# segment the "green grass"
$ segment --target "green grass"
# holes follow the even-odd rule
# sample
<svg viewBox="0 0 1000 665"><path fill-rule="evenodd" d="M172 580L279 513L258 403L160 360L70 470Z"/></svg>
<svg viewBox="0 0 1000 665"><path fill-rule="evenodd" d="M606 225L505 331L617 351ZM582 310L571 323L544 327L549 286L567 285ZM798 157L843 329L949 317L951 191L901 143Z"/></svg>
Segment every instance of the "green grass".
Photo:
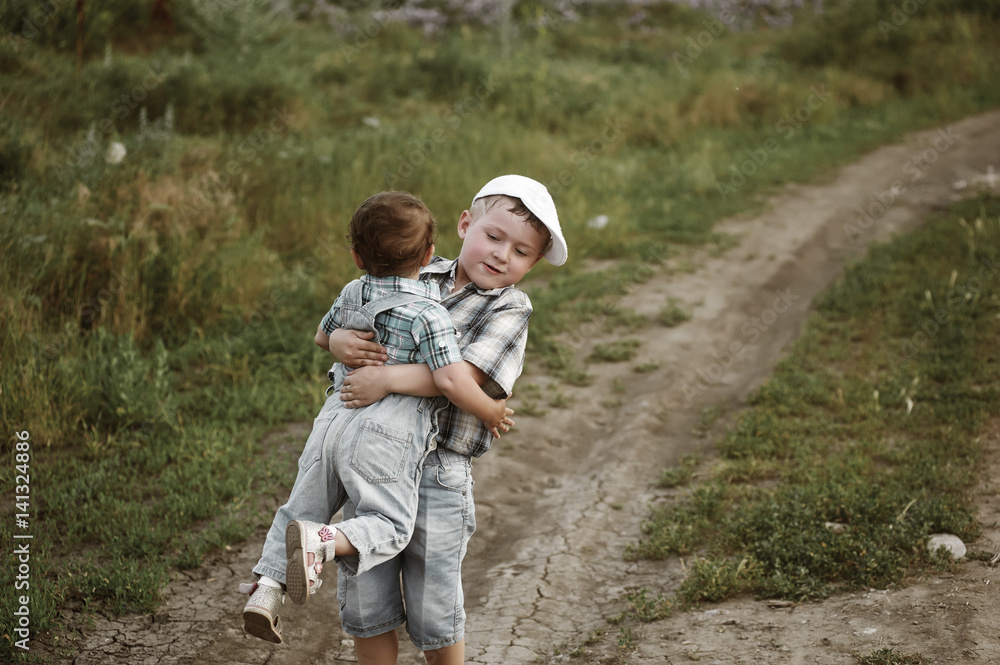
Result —
<svg viewBox="0 0 1000 665"><path fill-rule="evenodd" d="M656 508L646 525L647 538L630 549L629 556L659 558L674 554L689 555L688 574L677 593L681 603L716 601L742 594L800 600L821 597L837 590L896 587L920 571L950 566L948 561L924 548L929 533L950 532L969 542L979 534L970 492L981 471L981 432L986 422L1000 415L1000 364L997 352L1000 335L1000 199L986 197L957 204L951 212L931 219L922 229L872 249L865 259L849 267L845 278L819 300L818 307L787 359L779 363L772 378L752 395L749 408L719 445L720 463L682 499ZM664 479L683 482L684 474L679 469L664 471ZM839 534L826 526L829 521L846 526Z"/></svg>
<svg viewBox="0 0 1000 665"><path fill-rule="evenodd" d="M681 307L676 299L670 298L667 305L662 308L657 316L657 321L662 325L666 327L675 327L691 319L691 313Z"/></svg>
<svg viewBox="0 0 1000 665"><path fill-rule="evenodd" d="M856 656L860 665L925 665L933 662L919 654L906 654L896 649L888 648L883 648L872 652L872 653L866 656Z"/></svg>
<svg viewBox="0 0 1000 665"><path fill-rule="evenodd" d="M724 406L717 406L704 407L700 413L699 422L691 429L697 436L704 436L713 428L718 420L724 415L725 411Z"/></svg>
<svg viewBox="0 0 1000 665"><path fill-rule="evenodd" d="M626 618L630 618L646 622L662 619L670 616L672 609L672 603L661 594L652 597L650 590L646 588L642 588L625 593L627 608L615 622L619 622Z"/></svg>
<svg viewBox="0 0 1000 665"><path fill-rule="evenodd" d="M815 178L910 130L940 124L1000 104L997 14L992 3L952 0L925 6L883 45L871 12L891 12L891 1L831 3L826 15L798 17L795 30L725 31L682 71L671 57L703 28L704 16L673 4L651 6L640 25L627 26L628 8L582 5L580 20L542 29L518 12L513 31L454 25L434 36L402 25L382 25L366 47L332 35L329 26L265 15L256 1L210 17L189 1L175 2L173 30L149 15L152 3L89 1L82 68L75 68L75 7L63 2L33 37L0 41L0 262L0 391L0 420L8 430L32 433L33 629L50 627L62 603L74 599L120 611L153 608L169 569L197 565L207 551L243 537L262 516L253 497L291 479L295 462L277 466L260 441L266 430L314 415L321 401L327 358L310 343L316 323L342 285L357 274L343 249L347 220L358 201L389 184L421 195L440 220L439 252L454 256L460 246L452 225L482 183L501 172L520 171L550 184L573 257L563 269L540 263L527 287L535 307L529 340L530 362L542 364L566 385L591 383L576 353L596 332L636 330L646 319L616 305L617 299L661 270L693 269L693 249L723 250L731 241L711 229L722 216L759 210L763 196L784 182ZM735 191L721 196L719 182L731 183L731 167L774 139L780 147ZM798 128L787 122L822 86L825 102ZM0 5L0 27L20 26L30 3ZM124 144L128 155L117 165L104 160L112 141ZM768 467L773 461L741 458L743 475ZM10 634L10 600L5 596L0 634ZM0 583L11 587L14 570L5 558ZM568 400L556 390L549 404L560 409ZM608 215L604 229L586 224L597 215ZM361 26L370 16L363 8L350 16ZM589 260L608 261L596 272Z"/></svg>
<svg viewBox="0 0 1000 665"><path fill-rule="evenodd" d="M537 384L523 383L518 386L516 395L519 400L511 406L514 408L517 415L537 416L544 416L548 411L540 407L541 393L541 389Z"/></svg>
<svg viewBox="0 0 1000 665"><path fill-rule="evenodd" d="M694 476L699 460L698 456L689 454L681 457L678 465L664 469L661 472L658 484L662 487L667 488L672 488L688 484Z"/></svg>
<svg viewBox="0 0 1000 665"><path fill-rule="evenodd" d="M597 362L622 362L630 360L635 357L641 344L640 340L632 339L625 339L623 340L618 340L605 344L599 345L589 354L588 359Z"/></svg>
<svg viewBox="0 0 1000 665"><path fill-rule="evenodd" d="M657 370L661 366L661 362L657 361L647 361L649 362L642 363L638 365L633 366L633 371L640 374L644 374L653 372Z"/></svg>

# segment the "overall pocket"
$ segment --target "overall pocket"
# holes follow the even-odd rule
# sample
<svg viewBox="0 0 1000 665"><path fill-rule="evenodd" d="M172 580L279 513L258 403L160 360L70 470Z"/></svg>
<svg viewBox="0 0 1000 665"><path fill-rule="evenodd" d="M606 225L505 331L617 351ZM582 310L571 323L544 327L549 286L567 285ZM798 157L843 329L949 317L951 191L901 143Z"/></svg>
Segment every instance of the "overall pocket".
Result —
<svg viewBox="0 0 1000 665"><path fill-rule="evenodd" d="M366 418L361 423L351 445L350 467L370 484L397 482L405 465L415 452L412 432L384 425Z"/></svg>

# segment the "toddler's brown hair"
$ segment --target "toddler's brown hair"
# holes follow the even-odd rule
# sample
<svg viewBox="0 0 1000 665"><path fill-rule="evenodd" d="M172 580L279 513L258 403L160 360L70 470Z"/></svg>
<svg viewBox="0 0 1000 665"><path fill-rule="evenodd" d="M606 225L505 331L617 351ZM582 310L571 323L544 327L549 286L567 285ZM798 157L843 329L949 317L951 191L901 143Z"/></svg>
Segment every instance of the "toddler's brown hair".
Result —
<svg viewBox="0 0 1000 665"><path fill-rule="evenodd" d="M429 248L434 245L436 225L433 215L419 198L407 192L397 191L384 191L370 197L358 206L351 219L348 236L352 248L359 256L367 273L376 276L408 276L420 269L421 262Z"/></svg>

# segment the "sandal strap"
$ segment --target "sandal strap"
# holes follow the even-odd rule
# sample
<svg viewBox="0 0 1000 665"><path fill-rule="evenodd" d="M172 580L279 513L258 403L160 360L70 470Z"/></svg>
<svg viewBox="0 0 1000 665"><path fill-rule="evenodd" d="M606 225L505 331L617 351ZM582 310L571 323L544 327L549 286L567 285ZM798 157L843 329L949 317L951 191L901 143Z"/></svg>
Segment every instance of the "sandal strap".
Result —
<svg viewBox="0 0 1000 665"><path fill-rule="evenodd" d="M307 529L307 550L315 554L315 562L326 562L334 559L335 549L335 538L336 530L331 528L327 525L323 525L317 530Z"/></svg>

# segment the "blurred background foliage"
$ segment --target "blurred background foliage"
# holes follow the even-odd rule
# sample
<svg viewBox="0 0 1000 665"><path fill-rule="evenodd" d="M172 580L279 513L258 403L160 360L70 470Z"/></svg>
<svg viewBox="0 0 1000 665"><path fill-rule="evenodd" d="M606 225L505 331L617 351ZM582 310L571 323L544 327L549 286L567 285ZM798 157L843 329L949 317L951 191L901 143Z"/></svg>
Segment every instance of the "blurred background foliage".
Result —
<svg viewBox="0 0 1000 665"><path fill-rule="evenodd" d="M521 172L549 184L570 242L571 262L557 272L543 262L526 286L535 303L529 365L540 364L572 381L579 373L557 335L597 311L581 304L614 297L637 263L657 261L721 239L711 229L725 215L754 212L777 184L812 178L906 132L995 107L1000 101L1000 5L990 0L828 0L824 3L716 2L699 12L679 3L248 0L88 0L80 33L75 2L2 0L0 4L0 293L0 416L7 432L31 431L34 520L72 521L71 532L37 535L39 551L74 543L71 560L39 557L36 625L44 626L66 599L105 601L121 611L154 607L168 567L197 565L205 551L247 535L263 514L253 497L291 478L260 451L263 432L312 415L321 403L328 358L310 343L316 324L340 288L357 273L344 250L346 222L357 203L384 187L410 190L423 197L440 221L439 252L453 257L460 248L452 226L479 186L498 173ZM734 188L740 164L771 140L778 147ZM8 584L14 571L5 560L0 582ZM610 267L593 272L595 259L611 259ZM143 571L127 582L128 565Z"/></svg>

